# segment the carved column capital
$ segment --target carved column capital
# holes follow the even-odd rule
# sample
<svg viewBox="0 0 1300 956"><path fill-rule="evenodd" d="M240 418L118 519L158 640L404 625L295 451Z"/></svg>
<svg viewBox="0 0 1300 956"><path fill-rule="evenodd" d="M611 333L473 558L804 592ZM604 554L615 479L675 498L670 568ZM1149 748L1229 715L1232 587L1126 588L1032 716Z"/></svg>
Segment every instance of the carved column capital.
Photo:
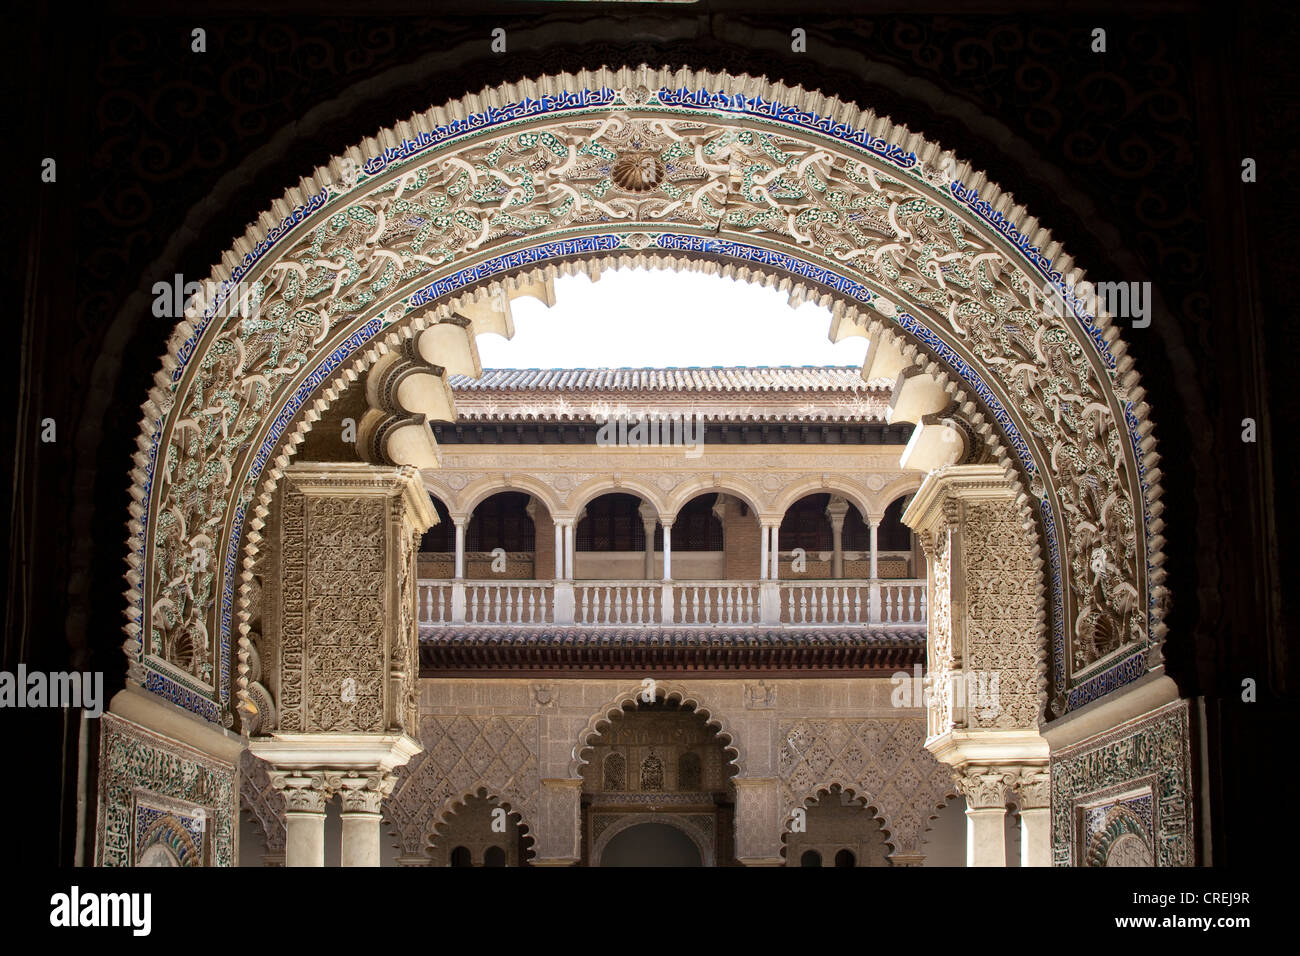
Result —
<svg viewBox="0 0 1300 956"><path fill-rule="evenodd" d="M649 502L643 501L638 507L638 513L645 527L652 528L658 521L658 513L654 506Z"/></svg>
<svg viewBox="0 0 1300 956"><path fill-rule="evenodd" d="M383 799L391 794L396 782L395 774L382 772L366 773L349 772L340 778L338 790L344 813L380 813Z"/></svg>
<svg viewBox="0 0 1300 956"><path fill-rule="evenodd" d="M847 500L839 496L832 495L828 503L825 513L830 520L833 527L838 526L842 527L848 511L849 506Z"/></svg>
<svg viewBox="0 0 1300 956"><path fill-rule="evenodd" d="M1050 807L1050 796L1051 782L1050 773L1042 767L1020 767L1010 778L1012 789L1018 796L1022 809L1046 809Z"/></svg>
<svg viewBox="0 0 1300 956"><path fill-rule="evenodd" d="M1008 801L1009 789L1013 774L1004 769L981 766L968 766L953 772L953 778L956 789L964 796L970 809L1004 809Z"/></svg>
<svg viewBox="0 0 1300 956"><path fill-rule="evenodd" d="M328 776L323 773L305 773L272 769L268 773L273 788L284 795L286 813L324 813L326 803L335 791Z"/></svg>

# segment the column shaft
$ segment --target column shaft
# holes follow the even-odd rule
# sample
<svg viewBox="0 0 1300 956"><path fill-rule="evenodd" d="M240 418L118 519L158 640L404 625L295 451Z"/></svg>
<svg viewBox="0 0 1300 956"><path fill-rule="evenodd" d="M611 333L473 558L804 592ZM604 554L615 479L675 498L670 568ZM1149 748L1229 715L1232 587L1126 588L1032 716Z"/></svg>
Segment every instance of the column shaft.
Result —
<svg viewBox="0 0 1300 956"><path fill-rule="evenodd" d="M564 528L565 550L565 562L566 580L573 580L575 577L575 548L574 533L575 529L573 523L566 523Z"/></svg>
<svg viewBox="0 0 1300 956"><path fill-rule="evenodd" d="M466 519L455 519L455 566L454 575L456 579L463 579L465 575L465 545Z"/></svg>
<svg viewBox="0 0 1300 956"><path fill-rule="evenodd" d="M980 808L968 807L966 811L967 821L967 867L1006 867L1005 830L1005 807L991 807Z"/></svg>
<svg viewBox="0 0 1300 956"><path fill-rule="evenodd" d="M669 522L663 522L663 581L672 581L671 566L671 538L672 524Z"/></svg>
<svg viewBox="0 0 1300 956"><path fill-rule="evenodd" d="M342 815L341 867L377 867L381 865L381 814L361 811L345 811Z"/></svg>
<svg viewBox="0 0 1300 956"><path fill-rule="evenodd" d="M1051 856L1052 851L1051 834L1050 809L1046 807L1039 808L1022 808L1020 812L1021 818L1021 867L1046 867L1052 865Z"/></svg>
<svg viewBox="0 0 1300 956"><path fill-rule="evenodd" d="M655 557L654 542L656 523L652 521L644 524L645 537L644 562L643 575L646 580L653 580L655 576Z"/></svg>
<svg viewBox="0 0 1300 956"><path fill-rule="evenodd" d="M870 557L869 574L870 578L874 580L878 578L878 533L879 521L874 519L870 521Z"/></svg>
<svg viewBox="0 0 1300 956"><path fill-rule="evenodd" d="M286 837L285 864L288 867L324 867L324 829L325 817L322 811L285 811Z"/></svg>

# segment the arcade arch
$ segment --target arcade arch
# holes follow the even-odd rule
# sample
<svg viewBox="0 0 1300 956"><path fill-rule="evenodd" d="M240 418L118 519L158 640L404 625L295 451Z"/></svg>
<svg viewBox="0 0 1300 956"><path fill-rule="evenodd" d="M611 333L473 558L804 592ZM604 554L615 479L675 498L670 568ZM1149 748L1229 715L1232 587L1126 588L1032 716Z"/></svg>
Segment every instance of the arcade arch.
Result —
<svg viewBox="0 0 1300 956"><path fill-rule="evenodd" d="M472 366L475 335L510 328L501 301L559 270L633 263L707 269L776 284L833 306L832 337L863 335L872 341L864 377L895 376L894 418L917 423L902 464L935 472L906 511L933 564L952 563L947 501L969 503L975 529L997 537L1005 551L1030 556L1020 573L1032 622L997 649L1018 662L1014 727L1035 731L1045 704L1056 717L1142 675L1159 661L1165 609L1158 459L1141 387L1110 317L1088 314L1079 271L1043 228L996 186L914 133L848 104L755 78L637 69L567 75L502 87L415 118L356 146L292 190L241 239L212 276L222 289L216 300L178 325L146 409L132 480L126 650L131 681L227 728L260 712L245 675L254 656L276 660L281 649L251 629L268 524L293 525L276 511L296 450L333 400L364 376L369 407L360 449L370 466L396 467L399 486L434 459L425 422L450 414L439 349ZM648 197L629 185L646 156L670 191ZM411 665L399 714L388 701L390 726L415 733ZM410 505L400 533L408 540L434 520L427 503ZM949 735L965 716L939 705L931 713L932 736ZM254 318L231 322L221 311L237 295L256 307ZM603 200L574 186L594 176L615 190ZM932 640L932 662L943 668L947 631ZM219 557L200 571L193 549ZM302 717L282 699L281 721Z"/></svg>

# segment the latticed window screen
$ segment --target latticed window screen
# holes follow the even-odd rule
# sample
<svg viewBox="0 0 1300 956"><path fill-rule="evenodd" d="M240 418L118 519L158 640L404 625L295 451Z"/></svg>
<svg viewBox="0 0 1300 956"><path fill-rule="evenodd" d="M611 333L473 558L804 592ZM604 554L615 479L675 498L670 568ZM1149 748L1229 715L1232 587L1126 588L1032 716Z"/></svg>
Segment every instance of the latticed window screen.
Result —
<svg viewBox="0 0 1300 956"><path fill-rule="evenodd" d="M603 772L602 789L606 791L621 791L626 789L626 761L620 753L611 753L605 759L603 765Z"/></svg>
<svg viewBox="0 0 1300 956"><path fill-rule="evenodd" d="M831 496L827 494L816 494L803 497L787 510L779 530L779 545L782 551L788 551L801 547L809 551L828 551L833 549L832 525L826 511ZM877 545L879 551L906 551L911 549L911 530L900 522L907 501L904 497L893 502L886 511L877 533ZM866 552L870 550L870 527L856 507L850 502L845 518L842 534L842 551Z"/></svg>
<svg viewBox="0 0 1300 956"><path fill-rule="evenodd" d="M660 791L664 789L664 771L662 759L652 753L642 761L640 776L640 789L644 791Z"/></svg>
<svg viewBox="0 0 1300 956"><path fill-rule="evenodd" d="M779 529L779 548L783 551L789 551L795 548L803 548L808 551L829 551L833 546L830 520L825 514L830 494L807 495L796 502L786 511Z"/></svg>
<svg viewBox="0 0 1300 956"><path fill-rule="evenodd" d="M720 551L724 549L723 526L713 510L717 497L716 493L694 498L679 511L674 522L672 539L674 552L701 551ZM656 527L655 550L663 551L663 527Z"/></svg>
<svg viewBox="0 0 1300 956"><path fill-rule="evenodd" d="M575 549L579 551L609 552L614 551L644 551L644 527L639 511L640 499L633 495L616 493L604 495L595 499L586 506L586 516L578 523L575 534Z"/></svg>
<svg viewBox="0 0 1300 956"><path fill-rule="evenodd" d="M535 536L533 519L525 511L530 496L520 492L502 492L488 498L475 509L468 526L466 551L487 552L499 547L509 552L526 552L534 550Z"/></svg>
<svg viewBox="0 0 1300 956"><path fill-rule="evenodd" d="M702 774L700 757L696 754L688 751L681 755L678 762L678 789L684 791L697 791L701 789Z"/></svg>

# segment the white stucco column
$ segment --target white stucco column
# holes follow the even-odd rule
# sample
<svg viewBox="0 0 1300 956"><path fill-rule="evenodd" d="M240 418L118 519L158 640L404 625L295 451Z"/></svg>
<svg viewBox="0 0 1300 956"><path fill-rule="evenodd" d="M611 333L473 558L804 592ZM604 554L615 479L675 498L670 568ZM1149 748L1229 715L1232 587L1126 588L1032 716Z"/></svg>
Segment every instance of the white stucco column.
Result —
<svg viewBox="0 0 1300 956"><path fill-rule="evenodd" d="M465 551L465 540L466 528L469 518L468 516L459 516L454 518L455 530L455 558L454 577L458 580L465 578L465 567L464 563Z"/></svg>
<svg viewBox="0 0 1300 956"><path fill-rule="evenodd" d="M637 508L643 523L645 541L643 575L646 580L653 580L655 576L654 539L657 522L657 515L653 507L648 502L644 502Z"/></svg>
<svg viewBox="0 0 1300 956"><path fill-rule="evenodd" d="M451 619L453 623L465 623L467 610L467 594L464 580L465 572L464 558L466 529L470 515L452 516L455 535L454 579L452 586L451 605Z"/></svg>
<svg viewBox="0 0 1300 956"><path fill-rule="evenodd" d="M870 536L869 591L869 619L871 623L879 623L882 619L882 597L878 574L878 529L881 519L876 516L868 516Z"/></svg>
<svg viewBox="0 0 1300 956"><path fill-rule="evenodd" d="M554 560L554 577L557 581L566 579L564 561L565 557L564 540L564 525L558 518L554 523L554 533L555 537L554 546L555 553Z"/></svg>
<svg viewBox="0 0 1300 956"><path fill-rule="evenodd" d="M341 867L379 867L381 863L381 814L383 798L392 791L396 778L391 774L349 774L341 779L339 790L342 808Z"/></svg>
<svg viewBox="0 0 1300 956"><path fill-rule="evenodd" d="M769 538L770 528L768 524L764 523L760 523L760 580L767 580L768 576L769 560L768 556L769 550Z"/></svg>
<svg viewBox="0 0 1300 956"><path fill-rule="evenodd" d="M1046 867L1052 865L1051 856L1052 852L1050 810L1050 773L1040 768L1022 768L1011 784L1020 801L1021 833L1021 867Z"/></svg>
<svg viewBox="0 0 1300 956"><path fill-rule="evenodd" d="M672 580L671 567L671 541L672 521L668 520L662 521L663 533L663 581L667 582Z"/></svg>
<svg viewBox="0 0 1300 956"><path fill-rule="evenodd" d="M840 579L844 577L843 560L842 537L843 527L848 509L848 504L846 500L837 496L831 496L826 512L831 523L833 548L832 557L831 578Z"/></svg>
<svg viewBox="0 0 1300 956"><path fill-rule="evenodd" d="M285 795L286 844L285 867L324 867L324 839L325 807L331 793L322 774L300 774L271 772L272 785Z"/></svg>
<svg viewBox="0 0 1300 956"><path fill-rule="evenodd" d="M555 581L564 580L564 558L563 523L557 518L553 523L554 529L554 565L553 574Z"/></svg>
<svg viewBox="0 0 1300 956"><path fill-rule="evenodd" d="M565 524L564 531L565 580L573 580L575 576L575 522L571 521Z"/></svg>
<svg viewBox="0 0 1300 956"><path fill-rule="evenodd" d="M280 732L268 737L253 737L248 746L253 755L270 763L269 775L274 788L284 793L286 802L286 866L324 866L324 810L333 793L340 793L343 813L341 866L378 866L380 862L382 799L392 791L396 778L394 771L423 749L418 741L403 733Z"/></svg>
<svg viewBox="0 0 1300 956"><path fill-rule="evenodd" d="M878 530L881 519L873 517L869 519L870 539L870 557L869 574L870 578L874 580L878 578Z"/></svg>
<svg viewBox="0 0 1300 956"><path fill-rule="evenodd" d="M953 775L957 788L967 799L967 867L1006 867L1005 818L1010 776L1005 770L976 766L967 766L962 772Z"/></svg>
<svg viewBox="0 0 1300 956"><path fill-rule="evenodd" d="M771 541L769 553L770 560L769 579L775 581L779 579L779 524L773 524L770 529Z"/></svg>

